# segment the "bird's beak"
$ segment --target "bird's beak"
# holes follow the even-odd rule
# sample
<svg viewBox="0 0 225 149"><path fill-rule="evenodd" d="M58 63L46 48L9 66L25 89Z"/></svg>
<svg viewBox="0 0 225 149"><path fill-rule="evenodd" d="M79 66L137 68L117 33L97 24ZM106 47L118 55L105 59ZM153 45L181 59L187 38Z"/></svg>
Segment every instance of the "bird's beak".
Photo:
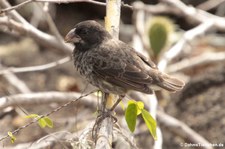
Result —
<svg viewBox="0 0 225 149"><path fill-rule="evenodd" d="M70 30L66 36L65 35L64 41L67 43L76 43L80 41L82 39L77 35L75 34L75 30L77 28L75 28L71 30Z"/></svg>

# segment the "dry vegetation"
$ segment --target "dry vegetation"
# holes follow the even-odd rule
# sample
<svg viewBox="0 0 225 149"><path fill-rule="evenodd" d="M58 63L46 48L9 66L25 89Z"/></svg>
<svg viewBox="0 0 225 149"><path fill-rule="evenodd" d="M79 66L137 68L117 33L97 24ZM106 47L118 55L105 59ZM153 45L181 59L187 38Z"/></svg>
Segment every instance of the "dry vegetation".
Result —
<svg viewBox="0 0 225 149"><path fill-rule="evenodd" d="M101 22L105 15L105 4L101 2L95 3L91 1L82 0L78 2L74 0L30 0L26 1L16 0L0 0L0 127L0 148L51 148L58 149L65 148L94 146L90 135L96 116L96 108L99 101L96 95L92 94L72 103L56 112L51 112L69 101L79 98L82 92L88 93L94 89L89 85L77 74L71 61L71 53L73 46L64 43L63 36L78 22L89 19L94 19ZM118 122L114 129L113 148L134 148L153 149L196 148L219 149L225 147L225 109L225 35L225 0L203 0L198 3L194 1L186 1L186 4L178 0L156 0L149 4L139 2L135 3L123 4L121 14L120 39L128 43L132 43L134 47L144 53L150 49L144 35L146 21L154 15L162 15L171 18L178 28L177 37L160 57L154 59L158 64L159 69L177 76L186 81L186 86L180 93L172 94L163 91L157 92L155 96L138 93L130 93L129 99L143 100L146 104L146 108L150 109L151 113L156 116L159 127L158 141L154 142L142 120L138 120L134 135L130 134L125 123L123 110L118 106L117 111ZM31 121L23 116L34 113L42 116L50 112L49 116L54 123L54 128L40 128L36 122L21 130L15 135L17 139L13 145L8 138L4 138L8 131L13 131L25 125ZM224 147L186 147L180 145L185 143L222 144ZM128 95L124 102L128 101Z"/></svg>

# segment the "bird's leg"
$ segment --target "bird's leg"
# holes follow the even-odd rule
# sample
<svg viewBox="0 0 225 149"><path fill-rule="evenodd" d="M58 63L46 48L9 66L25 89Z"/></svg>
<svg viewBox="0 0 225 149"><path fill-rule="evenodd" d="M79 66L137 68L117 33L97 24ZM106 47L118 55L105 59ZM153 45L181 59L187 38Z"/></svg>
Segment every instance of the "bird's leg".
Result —
<svg viewBox="0 0 225 149"><path fill-rule="evenodd" d="M113 111L120 102L125 96L126 95L119 95L119 98L112 107L111 107L109 111Z"/></svg>
<svg viewBox="0 0 225 149"><path fill-rule="evenodd" d="M108 109L106 108L106 104L107 100L113 100L111 99L107 99L109 98L109 94L107 93L103 93L102 102L102 106L99 111L100 112L99 115L98 115L95 123L92 130L92 136L93 140L95 138L96 140L97 136L97 135L100 125L105 118L108 117L112 118L114 123L118 122L117 121L117 118L116 117L112 115L112 113L116 107L125 96L126 95L120 95L118 100L117 98L117 100L110 109Z"/></svg>
<svg viewBox="0 0 225 149"><path fill-rule="evenodd" d="M117 121L116 116L115 118L112 114L112 111L111 110L106 108L107 100L111 100L109 98L109 94L107 93L102 92L103 94L102 98L101 105L99 108L99 113L97 117L94 125L92 131L92 138L96 140L98 133L99 130L102 122L105 118L110 117L108 118L112 118L114 123Z"/></svg>

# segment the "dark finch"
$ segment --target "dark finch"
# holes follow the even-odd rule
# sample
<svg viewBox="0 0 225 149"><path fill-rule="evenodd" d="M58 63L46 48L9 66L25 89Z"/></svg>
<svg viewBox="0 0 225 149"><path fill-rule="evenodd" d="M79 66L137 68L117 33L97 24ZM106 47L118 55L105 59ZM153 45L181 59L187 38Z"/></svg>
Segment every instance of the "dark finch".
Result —
<svg viewBox="0 0 225 149"><path fill-rule="evenodd" d="M125 95L127 91L134 90L142 92L151 94L154 86L158 86L169 91L174 92L179 90L183 88L184 84L183 82L164 73L159 71L154 63L141 54L137 52L131 47L125 43L117 39L115 39L99 24L95 21L85 21L78 24L66 35L65 40L66 42L70 42L74 44L75 48L73 52L74 61L74 65L81 75L85 77L91 84L97 87L101 90L107 93L112 93L120 95Z"/></svg>

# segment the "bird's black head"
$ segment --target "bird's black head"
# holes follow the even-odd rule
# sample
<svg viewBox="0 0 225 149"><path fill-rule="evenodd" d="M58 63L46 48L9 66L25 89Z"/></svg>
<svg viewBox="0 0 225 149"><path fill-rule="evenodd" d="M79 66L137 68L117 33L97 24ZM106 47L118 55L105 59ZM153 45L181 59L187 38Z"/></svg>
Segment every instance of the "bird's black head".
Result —
<svg viewBox="0 0 225 149"><path fill-rule="evenodd" d="M65 40L66 42L70 42L74 44L75 45L77 50L87 50L92 47L100 44L105 40L112 38L110 34L98 23L97 22L92 20L87 20L89 21L84 21L77 24L74 29L73 29L66 35Z"/></svg>

